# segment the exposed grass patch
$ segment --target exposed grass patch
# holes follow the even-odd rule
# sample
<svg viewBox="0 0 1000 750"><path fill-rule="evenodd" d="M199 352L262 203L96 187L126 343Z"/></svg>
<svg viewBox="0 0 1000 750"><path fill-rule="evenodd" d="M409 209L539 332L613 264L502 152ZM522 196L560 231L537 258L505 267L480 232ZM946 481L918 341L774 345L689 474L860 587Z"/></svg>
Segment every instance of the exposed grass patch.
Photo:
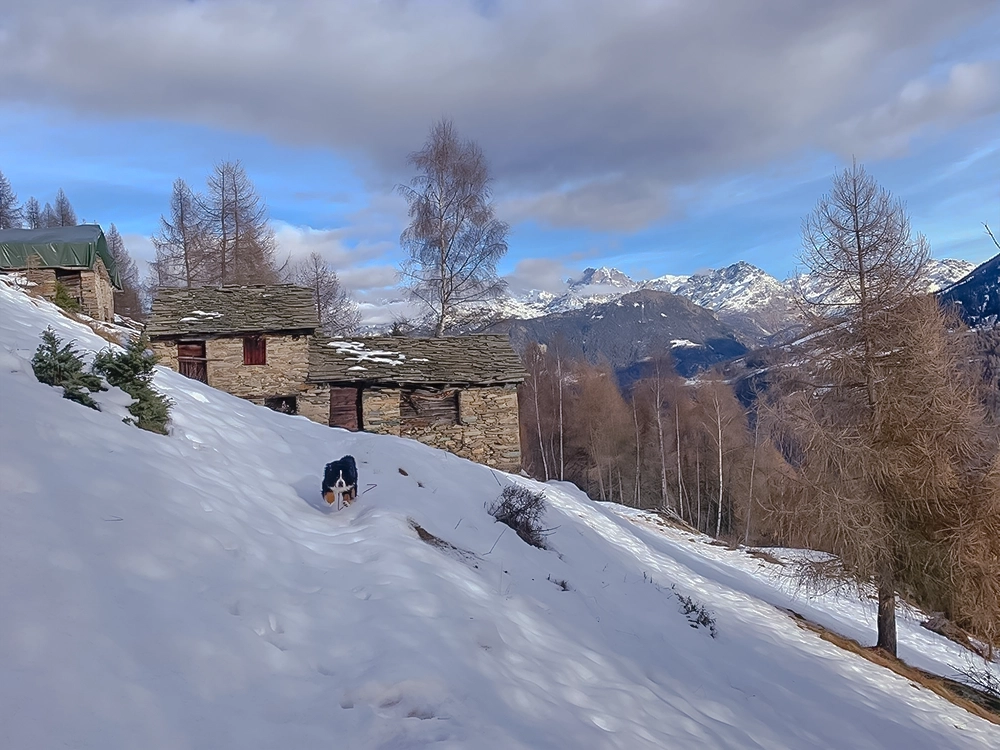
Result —
<svg viewBox="0 0 1000 750"><path fill-rule="evenodd" d="M451 555L464 563L469 564L478 569L478 556L471 552L458 547L429 532L414 519L408 518L408 522L416 533L419 539L441 551Z"/></svg>
<svg viewBox="0 0 1000 750"><path fill-rule="evenodd" d="M1000 726L1000 700L985 692L951 679L939 676L911 666L899 659L879 649L863 646L855 640L843 636L807 619L798 613L791 610L785 610L801 628L817 633L824 640L852 653L856 654L909 680L915 686L923 687L971 713Z"/></svg>

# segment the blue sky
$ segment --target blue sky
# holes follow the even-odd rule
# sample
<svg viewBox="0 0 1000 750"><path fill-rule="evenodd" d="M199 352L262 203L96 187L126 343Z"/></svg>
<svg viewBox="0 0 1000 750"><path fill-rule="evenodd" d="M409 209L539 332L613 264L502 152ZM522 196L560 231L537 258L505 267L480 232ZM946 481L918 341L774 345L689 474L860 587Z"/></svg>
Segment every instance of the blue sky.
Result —
<svg viewBox="0 0 1000 750"><path fill-rule="evenodd" d="M94 0L86 4L47 0L29 4L0 0L0 167L21 199L50 200L61 186L83 219L118 225L135 257L150 259L152 235L177 176L200 189L215 160L240 159L268 204L283 252L295 257L316 248L331 260L359 299L391 298L406 207L391 188L409 177L404 156L421 145L433 120L449 115L461 134L479 141L493 167L498 215L511 223L510 252L500 268L515 289L542 288L554 291L586 266L613 265L638 278L688 273L745 259L782 278L796 270L800 221L828 187L833 172L855 156L908 205L914 227L928 236L935 256L982 261L996 252L981 228L984 221L1000 226L1000 14L993 0L841 0L820 4L731 0L620 3L549 0L390 0L375 3L257 0Z"/></svg>

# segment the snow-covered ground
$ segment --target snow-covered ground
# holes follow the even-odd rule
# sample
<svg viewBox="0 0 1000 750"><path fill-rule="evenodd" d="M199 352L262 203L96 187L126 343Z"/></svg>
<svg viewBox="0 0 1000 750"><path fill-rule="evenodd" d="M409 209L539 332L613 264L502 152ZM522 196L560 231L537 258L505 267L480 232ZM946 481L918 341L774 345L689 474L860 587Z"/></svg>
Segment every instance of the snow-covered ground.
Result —
<svg viewBox="0 0 1000 750"><path fill-rule="evenodd" d="M873 610L847 597L807 595L761 560L712 546L686 532L659 529L634 510L591 502L569 484L538 485L403 439L335 430L263 409L160 368L155 384L175 401L171 436L160 436L126 425L112 412L89 411L34 380L29 362L45 325L90 353L108 344L54 309L0 284L0 748L56 748L443 748L1000 748L1000 728L803 629L777 607L787 607L865 641L873 635ZM530 548L482 507L511 482L546 490L551 550ZM916 665L946 674L965 659L960 648L918 627L912 615L901 610L901 655ZM349 509L331 513L320 497L322 467L347 452L359 460L361 496ZM716 638L682 614L675 590L714 612ZM452 546L443 548L420 540L413 523Z"/></svg>

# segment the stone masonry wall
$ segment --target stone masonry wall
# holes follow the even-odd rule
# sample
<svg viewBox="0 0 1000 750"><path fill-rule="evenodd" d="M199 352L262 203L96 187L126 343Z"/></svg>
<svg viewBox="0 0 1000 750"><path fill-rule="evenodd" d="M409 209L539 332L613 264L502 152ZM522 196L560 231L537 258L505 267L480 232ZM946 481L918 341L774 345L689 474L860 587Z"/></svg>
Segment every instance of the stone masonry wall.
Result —
<svg viewBox="0 0 1000 750"><path fill-rule="evenodd" d="M98 258L92 271L88 270L80 271L80 287L82 312L91 317L106 322L113 322L114 314L114 289L107 271L102 260Z"/></svg>
<svg viewBox="0 0 1000 750"><path fill-rule="evenodd" d="M362 408L363 430L381 434L400 435L400 389L370 389L366 388L362 393Z"/></svg>
<svg viewBox="0 0 1000 750"><path fill-rule="evenodd" d="M243 337L209 339L206 343L208 385L241 397L258 400L268 397L298 395L304 387L308 370L308 337L303 335L297 337L266 334L266 365L244 365Z"/></svg>
<svg viewBox="0 0 1000 750"><path fill-rule="evenodd" d="M330 409L330 390L328 385L322 384L317 385L311 384L304 387L298 397L298 414L320 424L329 425Z"/></svg>
<svg viewBox="0 0 1000 750"><path fill-rule="evenodd" d="M366 388L362 393L362 407L363 429L369 432L407 437L504 471L516 472L520 470L520 444L517 393L516 387L469 388L460 391L459 400L460 423L455 425L438 425L421 427L400 424L400 390L393 388ZM329 387L325 385L310 385L299 394L297 413L321 424L329 424Z"/></svg>
<svg viewBox="0 0 1000 750"><path fill-rule="evenodd" d="M265 398L279 396L300 396L309 392L305 383L308 367L308 336L302 335L297 337L266 334L266 365L243 365L243 337L207 339L206 346L208 385L260 404ZM177 346L176 341L152 341L151 347L162 365L178 371ZM329 392L326 388L325 397L312 392L311 397L314 404L306 403L306 411L300 411L312 420L327 424L329 411Z"/></svg>
<svg viewBox="0 0 1000 750"><path fill-rule="evenodd" d="M459 391L459 411L460 423L456 425L439 425L420 427L401 425L399 434L469 459L504 471L517 472L521 466L517 392L515 387L506 387L470 388Z"/></svg>
<svg viewBox="0 0 1000 750"><path fill-rule="evenodd" d="M159 360L158 364L165 366L175 371L179 370L177 350L177 346L176 342L166 341L151 341L150 347Z"/></svg>

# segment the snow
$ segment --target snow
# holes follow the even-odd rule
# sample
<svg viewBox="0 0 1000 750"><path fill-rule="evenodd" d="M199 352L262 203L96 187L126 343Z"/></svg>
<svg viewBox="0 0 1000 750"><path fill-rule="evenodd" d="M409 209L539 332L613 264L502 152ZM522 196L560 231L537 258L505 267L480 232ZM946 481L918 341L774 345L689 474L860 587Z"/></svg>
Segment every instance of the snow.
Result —
<svg viewBox="0 0 1000 750"><path fill-rule="evenodd" d="M334 429L275 413L158 367L154 384L175 402L170 436L159 436L122 423L119 414L86 409L33 379L29 360L46 325L90 353L108 344L49 305L0 283L0 612L0 746L14 748L423 748L837 748L1000 748L1000 728L800 628L777 607L790 608L870 643L874 610L869 604L832 594L810 596L763 562L688 533L655 527L648 514L590 501L568 483L542 485L489 469L409 440ZM482 509L509 482L544 490L549 500L550 550L530 548ZM901 656L944 673L964 658L958 646L922 629L901 609ZM331 511L319 496L323 464L349 452L359 461L361 495L347 510ZM714 612L718 636L688 623L670 586ZM440 549L420 540L410 520L453 546Z"/></svg>
<svg viewBox="0 0 1000 750"><path fill-rule="evenodd" d="M701 346L701 345L686 339L672 339L671 342L671 347L674 348L693 347L697 347Z"/></svg>
<svg viewBox="0 0 1000 750"><path fill-rule="evenodd" d="M368 349L365 342L333 340L327 343L327 346L336 349L338 353L346 355L357 355L345 357L350 361L380 363L392 365L399 365L406 359L405 355L399 352L377 349ZM350 367L349 370L360 369L357 367Z"/></svg>

